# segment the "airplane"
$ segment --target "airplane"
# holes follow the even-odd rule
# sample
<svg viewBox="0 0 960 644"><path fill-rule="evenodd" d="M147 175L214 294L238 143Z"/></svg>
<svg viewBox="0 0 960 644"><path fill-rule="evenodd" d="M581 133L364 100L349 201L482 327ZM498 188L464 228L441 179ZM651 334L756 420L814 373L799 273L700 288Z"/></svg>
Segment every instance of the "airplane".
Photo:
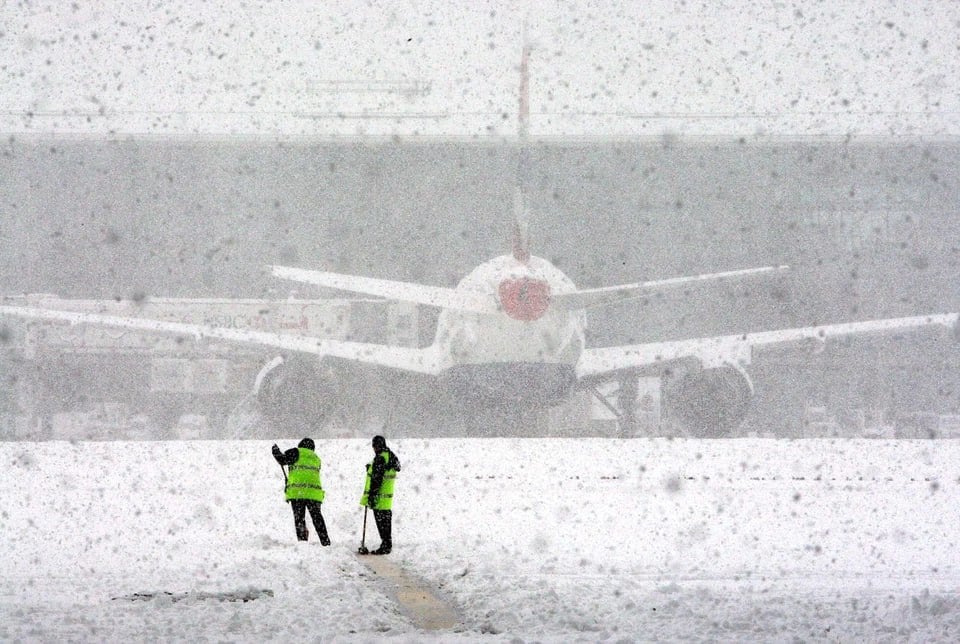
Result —
<svg viewBox="0 0 960 644"><path fill-rule="evenodd" d="M565 401L577 390L591 391L617 415L622 435L632 435L636 430L637 375L674 375L664 393L665 404L692 436L723 436L739 425L748 411L754 388L748 370L754 348L790 342L821 351L828 339L847 335L892 333L929 326L946 327L958 335L958 316L955 312L606 347L586 347L586 310L679 288L775 275L787 267L771 266L581 290L555 265L530 253L523 235L516 235L513 253L498 256L476 267L453 288L271 265L275 277L318 286L440 308L433 344L420 348L336 340L272 330L216 327L212 325L7 304L0 305L0 316L111 327L272 348L282 352L262 366L252 388L263 417L281 427L289 424L292 413L309 419L313 426L333 409L330 401L338 395L334 358L428 376L468 409L504 406L539 410ZM617 383L616 404L611 404L596 388L609 380ZM304 387L323 396L301 395ZM305 363L296 356L313 356L316 360Z"/></svg>
<svg viewBox="0 0 960 644"><path fill-rule="evenodd" d="M527 94L529 47L524 47L521 63L519 176L515 192L512 251L480 264L452 288L275 265L269 267L275 277L316 286L439 308L434 343L423 348L345 341L251 328L227 328L210 325L8 304L0 304L0 316L122 328L252 345L280 351L259 372L252 388L261 411L268 422L285 423L292 412L308 418L313 426L332 409L325 401L337 398L337 359L428 377L468 407L542 409L569 399L575 391L589 390L617 416L622 436L636 433L637 376L670 376L664 387L664 403L693 436L724 436L740 424L748 410L755 390L748 371L754 348L791 342L820 351L828 339L851 335L892 333L940 325L958 334L958 313L952 312L606 347L586 347L586 311L679 288L774 276L789 268L785 266L768 266L587 289L581 289L549 260L531 254L523 178L527 166L526 147L529 113ZM617 382L616 405L598 390L604 382ZM322 396L310 395L307 390L323 392Z"/></svg>

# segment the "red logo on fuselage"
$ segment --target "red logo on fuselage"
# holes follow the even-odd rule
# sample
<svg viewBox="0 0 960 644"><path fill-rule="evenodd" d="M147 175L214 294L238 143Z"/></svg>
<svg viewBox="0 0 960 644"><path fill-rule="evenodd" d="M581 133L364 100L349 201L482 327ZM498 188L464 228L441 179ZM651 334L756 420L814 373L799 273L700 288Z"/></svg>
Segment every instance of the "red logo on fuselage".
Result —
<svg viewBox="0 0 960 644"><path fill-rule="evenodd" d="M502 307L510 318L525 321L532 321L540 318L547 310L550 300L550 287L547 281L525 277L520 278L509 278L502 281L499 286L499 297Z"/></svg>

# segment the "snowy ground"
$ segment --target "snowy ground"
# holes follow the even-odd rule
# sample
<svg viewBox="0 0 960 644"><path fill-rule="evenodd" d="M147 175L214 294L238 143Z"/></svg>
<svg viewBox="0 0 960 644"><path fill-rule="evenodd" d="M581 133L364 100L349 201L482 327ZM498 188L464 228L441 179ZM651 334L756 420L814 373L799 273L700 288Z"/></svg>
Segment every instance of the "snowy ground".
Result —
<svg viewBox="0 0 960 644"><path fill-rule="evenodd" d="M363 512L357 504L370 451L367 440L317 441L328 495L324 508L334 546L295 543L290 511L282 499L282 474L264 441L0 443L3 466L0 476L0 640L57 641L257 641L282 638L323 641L664 641L699 640L957 641L960 637L960 520L960 441L777 440L410 439L391 442L403 463L397 493L393 560L428 583L458 611L463 623L453 632L419 632L357 556ZM130 595L159 591L154 599L133 601ZM379 544L370 523L367 545ZM226 601L247 594L251 601Z"/></svg>

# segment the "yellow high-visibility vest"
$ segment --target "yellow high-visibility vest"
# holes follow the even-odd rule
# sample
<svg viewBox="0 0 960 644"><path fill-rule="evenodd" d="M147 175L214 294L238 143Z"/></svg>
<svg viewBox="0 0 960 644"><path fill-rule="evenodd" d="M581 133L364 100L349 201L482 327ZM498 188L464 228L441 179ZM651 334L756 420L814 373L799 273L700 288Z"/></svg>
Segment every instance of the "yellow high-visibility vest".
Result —
<svg viewBox="0 0 960 644"><path fill-rule="evenodd" d="M303 447L297 448L299 453L297 461L289 467L289 471L287 483L285 490L287 500L298 499L307 499L320 502L324 500L325 493L322 487L320 477L321 460L314 451Z"/></svg>
<svg viewBox="0 0 960 644"><path fill-rule="evenodd" d="M383 480L378 495L376 504L370 509L381 510L390 510L392 507L394 488L397 472L395 469L387 469L384 473ZM366 472L365 487L359 504L363 506L368 506L368 495L371 483L372 467L372 463L367 465ZM389 463L389 452L385 451L377 455L377 457L382 457L386 463Z"/></svg>

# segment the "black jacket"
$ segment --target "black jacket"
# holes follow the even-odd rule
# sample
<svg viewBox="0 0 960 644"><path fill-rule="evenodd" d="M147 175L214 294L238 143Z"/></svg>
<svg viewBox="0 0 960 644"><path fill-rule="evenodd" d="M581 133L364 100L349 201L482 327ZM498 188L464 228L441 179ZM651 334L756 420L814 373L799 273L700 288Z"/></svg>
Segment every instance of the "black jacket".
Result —
<svg viewBox="0 0 960 644"><path fill-rule="evenodd" d="M299 455L299 448L292 448L283 452L274 444L272 452L275 459L282 465L290 466L297 462Z"/></svg>
<svg viewBox="0 0 960 644"><path fill-rule="evenodd" d="M372 463L371 480L368 495L372 497L378 494L383 482L384 473L388 470L394 470L399 472L401 468L399 460L395 454L387 447L377 453ZM388 460L386 461L380 457L383 452L388 452Z"/></svg>

